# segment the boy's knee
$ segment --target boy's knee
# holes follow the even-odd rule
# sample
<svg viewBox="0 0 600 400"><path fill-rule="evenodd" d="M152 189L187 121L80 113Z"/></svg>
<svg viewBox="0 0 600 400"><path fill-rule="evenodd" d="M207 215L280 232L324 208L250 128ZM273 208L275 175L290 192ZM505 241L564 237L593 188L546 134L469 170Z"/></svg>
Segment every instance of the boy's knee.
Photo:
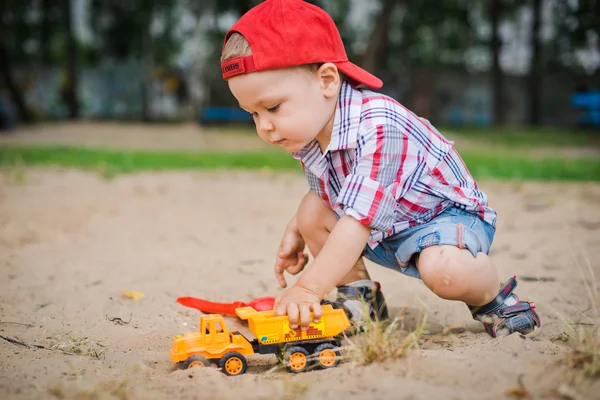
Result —
<svg viewBox="0 0 600 400"><path fill-rule="evenodd" d="M464 279L461 279L462 274L460 272L461 266L463 267L460 255L455 250L461 251L457 248L453 249L445 246L432 246L422 251L417 264L420 275L427 287L439 296L445 299L454 299L459 298L464 295L468 289L465 284Z"/></svg>
<svg viewBox="0 0 600 400"><path fill-rule="evenodd" d="M303 236L313 230L325 228L330 230L337 221L334 213L326 206L318 195L312 191L310 191L305 195L300 204L296 216L296 220L298 229Z"/></svg>

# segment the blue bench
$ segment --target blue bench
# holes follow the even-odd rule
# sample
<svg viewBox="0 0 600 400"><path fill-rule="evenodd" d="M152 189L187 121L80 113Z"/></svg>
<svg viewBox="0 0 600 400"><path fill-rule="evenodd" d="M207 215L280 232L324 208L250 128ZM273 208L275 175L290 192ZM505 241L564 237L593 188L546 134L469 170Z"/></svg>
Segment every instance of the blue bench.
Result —
<svg viewBox="0 0 600 400"><path fill-rule="evenodd" d="M217 123L245 123L252 124L253 120L250 114L245 110L235 107L206 107L202 109L198 118L199 123L205 125Z"/></svg>
<svg viewBox="0 0 600 400"><path fill-rule="evenodd" d="M582 111L578 121L580 125L600 127L600 91L589 91L587 92L576 92L571 97L571 102L572 106Z"/></svg>

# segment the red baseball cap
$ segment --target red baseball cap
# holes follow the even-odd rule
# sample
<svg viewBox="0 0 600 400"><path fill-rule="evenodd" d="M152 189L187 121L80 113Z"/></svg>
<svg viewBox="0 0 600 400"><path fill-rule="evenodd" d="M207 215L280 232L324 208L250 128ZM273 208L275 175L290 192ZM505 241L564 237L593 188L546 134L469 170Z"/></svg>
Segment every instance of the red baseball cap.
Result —
<svg viewBox="0 0 600 400"><path fill-rule="evenodd" d="M222 75L225 80L236 75L252 72L316 63L332 62L356 85L362 84L372 88L380 88L383 84L380 79L349 61L339 32L333 20L325 11L318 7L300 0L267 0L245 13L228 32L225 38L224 46L233 31L241 34L249 43L252 55L232 58L221 63Z"/></svg>

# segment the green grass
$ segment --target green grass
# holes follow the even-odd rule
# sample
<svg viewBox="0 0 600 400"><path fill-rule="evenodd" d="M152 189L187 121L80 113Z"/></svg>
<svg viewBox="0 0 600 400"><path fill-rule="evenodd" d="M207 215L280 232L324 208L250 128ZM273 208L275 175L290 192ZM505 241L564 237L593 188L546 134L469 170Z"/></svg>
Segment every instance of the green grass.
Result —
<svg viewBox="0 0 600 400"><path fill-rule="evenodd" d="M196 169L257 169L268 168L276 170L300 170L299 162L287 155L269 151L241 153L202 153L180 152L125 151L68 147L8 147L0 147L0 166L23 165L51 165L95 170L110 174L129 173L143 171Z"/></svg>
<svg viewBox="0 0 600 400"><path fill-rule="evenodd" d="M495 145L508 148L523 149L529 149L543 147L559 148L566 147L584 147L589 146L600 147L600 135L596 132L585 130L580 130L552 128L503 127L502 128L484 127L464 127L442 126L438 128L443 135L452 140L459 140L463 138L479 142L483 145Z"/></svg>
<svg viewBox="0 0 600 400"><path fill-rule="evenodd" d="M80 168L97 171L106 176L143 171L206 169L263 169L300 171L299 162L286 153L274 151L262 151L238 153L226 153L208 152L200 153L178 152L126 151L67 147L14 146L0 146L0 166L13 167L36 165L49 165ZM511 154L504 152L485 154L467 151L460 154L472 173L477 178L552 180L600 181L600 159L593 157L564 158L552 157L534 158L519 154Z"/></svg>
<svg viewBox="0 0 600 400"><path fill-rule="evenodd" d="M452 126L436 125L437 129L448 139L458 141L466 139L475 144L488 147L492 145L507 149L520 149L529 150L542 147L546 148L583 147L600 147L600 135L598 131L546 127L540 128L534 128L514 126L500 127ZM226 126L203 128L208 132L215 132L221 135L231 134L236 135L257 135L253 126L234 125Z"/></svg>
<svg viewBox="0 0 600 400"><path fill-rule="evenodd" d="M556 157L533 158L520 155L511 155L503 153L493 154L485 154L465 152L460 155L475 178L492 178L522 180L524 179L543 180L600 181L600 159L593 157L566 158Z"/></svg>

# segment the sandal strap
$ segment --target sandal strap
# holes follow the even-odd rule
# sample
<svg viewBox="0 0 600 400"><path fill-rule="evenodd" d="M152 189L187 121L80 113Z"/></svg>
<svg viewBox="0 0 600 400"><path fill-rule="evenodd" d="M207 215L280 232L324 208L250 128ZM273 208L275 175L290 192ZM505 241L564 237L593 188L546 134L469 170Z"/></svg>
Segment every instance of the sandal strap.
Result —
<svg viewBox="0 0 600 400"><path fill-rule="evenodd" d="M354 287L352 286L344 286L346 285L337 287L337 292L339 297L346 299L366 299L370 296L372 296L375 290L374 290L367 286Z"/></svg>
<svg viewBox="0 0 600 400"><path fill-rule="evenodd" d="M474 318L476 315L492 313L499 309L503 306L506 299L511 296L513 292L517 285L517 280L515 275L502 286L497 296L490 302L482 306L468 306Z"/></svg>

